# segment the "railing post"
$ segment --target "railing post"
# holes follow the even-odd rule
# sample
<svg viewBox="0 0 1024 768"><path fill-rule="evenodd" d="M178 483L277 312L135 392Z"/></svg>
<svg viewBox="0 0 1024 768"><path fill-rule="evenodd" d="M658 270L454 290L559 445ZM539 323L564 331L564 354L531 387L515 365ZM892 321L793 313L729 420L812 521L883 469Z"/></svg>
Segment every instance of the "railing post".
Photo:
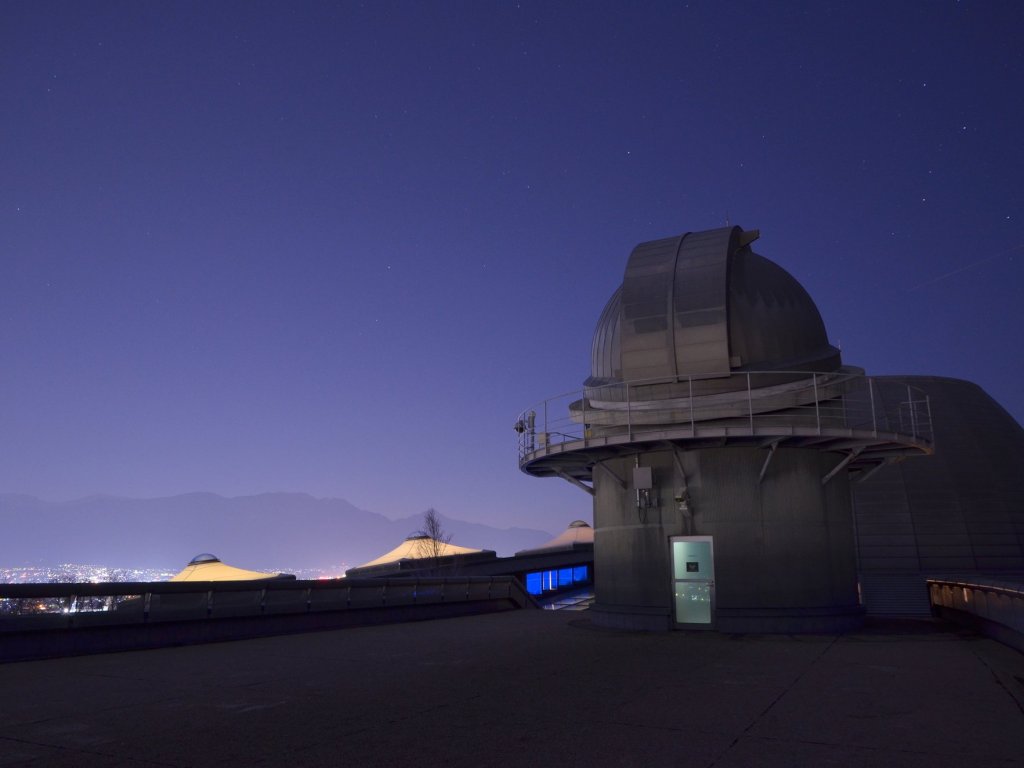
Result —
<svg viewBox="0 0 1024 768"><path fill-rule="evenodd" d="M694 402L693 397L692 376L688 376L689 398L689 404L691 428L691 438L695 436Z"/></svg>
<svg viewBox="0 0 1024 768"><path fill-rule="evenodd" d="M925 399L928 422L929 440L934 443L934 429L932 420L932 416L930 406L930 396L926 395Z"/></svg>
<svg viewBox="0 0 1024 768"><path fill-rule="evenodd" d="M874 396L873 391L873 378L868 378L869 398L870 399L871 413L873 436L877 438L877 422Z"/></svg>
<svg viewBox="0 0 1024 768"><path fill-rule="evenodd" d="M581 402L582 406L582 420L583 434L582 434L584 446L585 448L587 446L588 434L589 430L587 424L586 411L587 393L585 388L582 392Z"/></svg>
<svg viewBox="0 0 1024 768"><path fill-rule="evenodd" d="M820 436L821 433L820 407L816 377L816 373L812 373L812 377L814 392L816 419L817 431Z"/></svg>
<svg viewBox="0 0 1024 768"><path fill-rule="evenodd" d="M913 397L910 385L907 385L908 405L910 413L911 429L911 436L916 439L916 420L915 418Z"/></svg>
<svg viewBox="0 0 1024 768"><path fill-rule="evenodd" d="M750 372L746 373L746 378L748 401L748 411L750 430L752 436L754 433L753 414L752 405L752 397Z"/></svg>
<svg viewBox="0 0 1024 768"><path fill-rule="evenodd" d="M632 440L631 408L630 383L627 381L625 385L626 389L627 420L627 436L630 441Z"/></svg>
<svg viewBox="0 0 1024 768"><path fill-rule="evenodd" d="M525 427L521 432L519 429L520 424L525 424L524 413L521 413L517 421L515 426L517 434L517 442L518 458L521 463L524 456L524 443Z"/></svg>

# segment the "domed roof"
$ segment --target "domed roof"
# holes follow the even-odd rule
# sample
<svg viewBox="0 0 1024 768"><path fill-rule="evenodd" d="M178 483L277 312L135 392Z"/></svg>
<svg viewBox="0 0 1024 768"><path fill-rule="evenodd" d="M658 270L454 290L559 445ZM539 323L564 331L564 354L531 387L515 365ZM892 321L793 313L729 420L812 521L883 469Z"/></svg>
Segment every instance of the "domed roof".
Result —
<svg viewBox="0 0 1024 768"><path fill-rule="evenodd" d="M171 582L192 581L240 581L272 579L294 579L294 575L278 573L270 573L238 568L224 563L214 555L206 553L195 556L184 569L171 578Z"/></svg>
<svg viewBox="0 0 1024 768"><path fill-rule="evenodd" d="M593 336L592 369L588 387L624 381L722 377L746 370L834 371L841 366L839 350L830 345L820 313L806 290L783 268L752 251L749 244L758 238L758 232L734 227L692 233L637 245L628 261L624 279L603 310Z"/></svg>
<svg viewBox="0 0 1024 768"><path fill-rule="evenodd" d="M589 524L581 520L575 520L569 524L565 531L540 546L515 552L516 556L539 554L560 551L580 550L593 549L594 531Z"/></svg>
<svg viewBox="0 0 1024 768"><path fill-rule="evenodd" d="M432 560L440 558L477 556L481 559L495 557L496 553L491 550L484 550L456 545L449 542L431 538L428 534L417 533L406 537L402 543L388 552L368 562L346 571L346 576L363 575L359 572L390 564L395 564L401 561Z"/></svg>

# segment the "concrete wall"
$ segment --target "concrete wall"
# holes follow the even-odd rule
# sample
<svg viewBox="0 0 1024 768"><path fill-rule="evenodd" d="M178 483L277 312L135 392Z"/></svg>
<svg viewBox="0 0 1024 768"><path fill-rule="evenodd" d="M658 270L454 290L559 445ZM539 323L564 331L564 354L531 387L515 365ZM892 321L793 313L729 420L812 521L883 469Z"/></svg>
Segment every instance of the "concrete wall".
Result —
<svg viewBox="0 0 1024 768"><path fill-rule="evenodd" d="M652 509L638 511L632 481L635 458L611 459L595 470L595 620L606 625L642 629L665 629L673 624L669 537L675 535L709 535L714 537L716 596L715 628L724 631L833 631L858 626L862 613L858 605L852 517L846 473L840 472L823 487L820 479L843 458L838 454L788 448L778 449L761 483L757 481L768 451L756 448L727 447L680 452L681 473L670 449L639 454L640 464L653 468ZM675 499L687 495L689 515ZM624 490L612 474L628 482Z"/></svg>
<svg viewBox="0 0 1024 768"><path fill-rule="evenodd" d="M605 461L594 468L595 602L591 609L595 621L607 626L631 629L665 630L671 627L671 594L669 548L669 536L688 534L688 523L673 499L673 489L678 480L671 451L640 454L641 465L653 467L652 508L641 511L637 509L633 477L634 458L621 458ZM625 480L626 489L618 482Z"/></svg>

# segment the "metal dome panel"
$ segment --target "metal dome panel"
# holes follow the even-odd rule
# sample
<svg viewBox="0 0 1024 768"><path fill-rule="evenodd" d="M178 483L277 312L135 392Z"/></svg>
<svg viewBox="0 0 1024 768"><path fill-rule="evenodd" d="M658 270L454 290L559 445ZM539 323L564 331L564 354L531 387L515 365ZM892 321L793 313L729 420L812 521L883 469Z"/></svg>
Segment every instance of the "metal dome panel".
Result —
<svg viewBox="0 0 1024 768"><path fill-rule="evenodd" d="M674 361L670 354L673 347L670 317L670 294L677 255L684 236L642 243L634 249L628 261L621 289L620 345L623 377L629 379L653 379L675 377Z"/></svg>
<svg viewBox="0 0 1024 768"><path fill-rule="evenodd" d="M802 369L809 367L819 371L837 370L840 365L839 351L829 344L824 324L814 301L800 283L781 267L747 248L741 248L733 254L730 265L729 292L729 338L733 367L741 369Z"/></svg>
<svg viewBox="0 0 1024 768"><path fill-rule="evenodd" d="M694 233L640 244L633 251L628 261L622 286L620 336L622 377L628 379L674 379L681 375L720 375L729 370L727 307L727 276L729 249L733 228Z"/></svg>
<svg viewBox="0 0 1024 768"><path fill-rule="evenodd" d="M589 385L598 386L621 380L622 376L621 367L620 333L621 299L621 285L608 301L597 324L593 337L591 359L591 377L585 382Z"/></svg>
<svg viewBox="0 0 1024 768"><path fill-rule="evenodd" d="M674 382L688 378L704 379L701 390L737 370L833 371L841 368L840 352L829 344L822 317L807 291L784 268L750 250L749 243L758 238L758 232L728 227L642 243L631 252L622 284L603 309L593 336L591 376L586 383L588 387L620 382Z"/></svg>
<svg viewBox="0 0 1024 768"><path fill-rule="evenodd" d="M736 227L691 233L683 241L674 268L671 301L674 313L673 336L675 375L722 375L730 370L729 332L727 319L728 279L728 266L733 236L741 230Z"/></svg>

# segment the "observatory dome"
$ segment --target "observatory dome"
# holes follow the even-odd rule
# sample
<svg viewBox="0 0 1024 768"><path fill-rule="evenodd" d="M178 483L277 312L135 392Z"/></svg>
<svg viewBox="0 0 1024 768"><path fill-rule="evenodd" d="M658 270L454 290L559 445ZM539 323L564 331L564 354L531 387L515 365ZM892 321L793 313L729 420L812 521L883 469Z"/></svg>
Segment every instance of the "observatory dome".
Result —
<svg viewBox="0 0 1024 768"><path fill-rule="evenodd" d="M623 281L604 308L593 336L591 377L585 382L591 387L625 381L652 380L672 381L690 377L705 380L745 371L835 371L841 366L840 352L829 344L821 314L806 290L783 268L754 252L750 246L759 233L734 227L693 233L638 245L630 256Z"/></svg>

